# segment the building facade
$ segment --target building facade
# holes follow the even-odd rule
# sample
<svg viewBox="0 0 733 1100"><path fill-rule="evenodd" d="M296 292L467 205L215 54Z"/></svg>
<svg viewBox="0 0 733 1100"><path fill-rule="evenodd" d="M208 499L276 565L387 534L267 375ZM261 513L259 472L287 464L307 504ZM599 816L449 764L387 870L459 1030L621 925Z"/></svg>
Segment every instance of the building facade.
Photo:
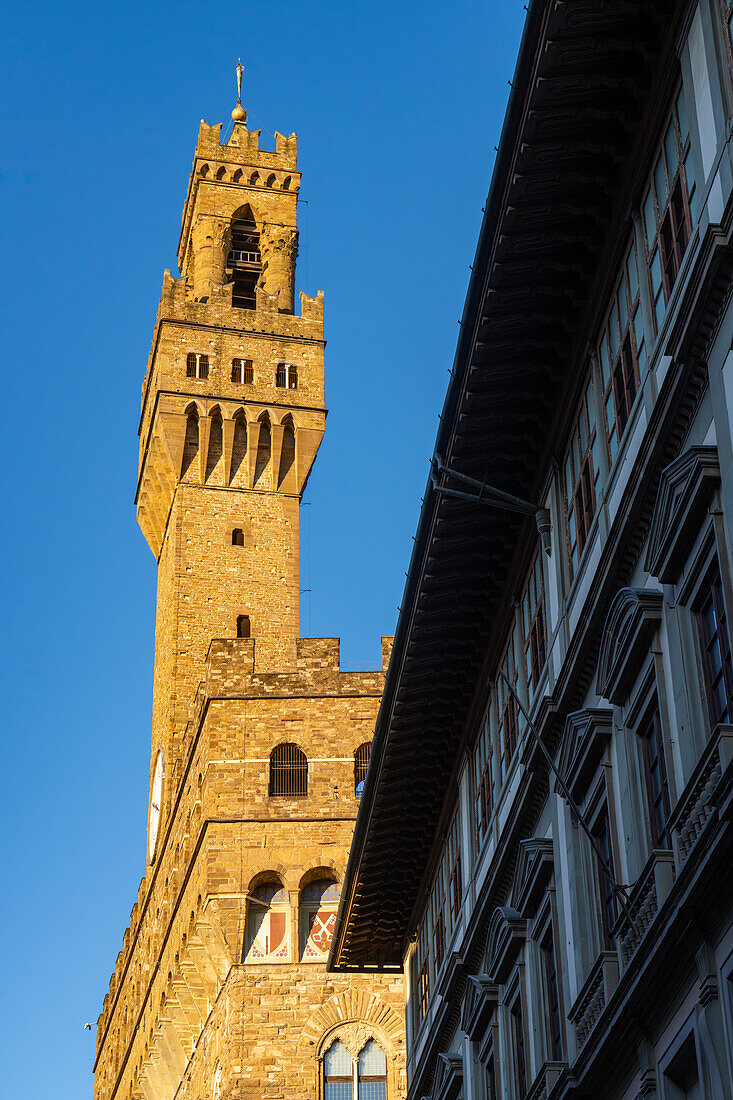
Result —
<svg viewBox="0 0 733 1100"><path fill-rule="evenodd" d="M181 277L166 272L142 394L137 516L158 565L158 580L147 865L97 1026L94 1100L227 1100L315 1100L337 1087L338 1097L396 1098L404 1094L403 992L400 975L330 977L325 965L383 682L383 672L341 672L338 639L299 637L298 506L325 428L323 296L300 295L301 314L294 311L298 189L295 136L276 135L276 151L264 151L238 105L230 137L222 143L220 126L201 125L183 215L178 255ZM391 639L382 640L385 666Z"/></svg>
<svg viewBox="0 0 733 1100"><path fill-rule="evenodd" d="M333 973L405 967L409 1100L581 1100L730 1100L733 1094L733 670L731 658L733 495L732 6L724 1L608 3L603 0L534 0L528 11L403 601L330 955Z"/></svg>

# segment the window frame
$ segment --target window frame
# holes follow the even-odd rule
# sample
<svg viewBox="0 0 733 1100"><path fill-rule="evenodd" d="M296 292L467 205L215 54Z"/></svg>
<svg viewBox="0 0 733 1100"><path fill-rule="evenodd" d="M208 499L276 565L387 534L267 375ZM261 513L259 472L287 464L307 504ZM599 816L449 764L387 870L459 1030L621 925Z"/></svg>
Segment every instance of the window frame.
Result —
<svg viewBox="0 0 733 1100"><path fill-rule="evenodd" d="M643 714L634 731L639 745L645 795L645 804L651 850L672 850L672 843L669 823L673 801L670 789L670 778L659 694L655 686L645 706ZM654 770L656 766L659 776L659 791L654 788ZM663 820L659 818L658 805L662 806Z"/></svg>
<svg viewBox="0 0 733 1100"><path fill-rule="evenodd" d="M252 384L254 380L253 361L254 360L236 357L232 359L231 368L231 382L235 384L246 385Z"/></svg>
<svg viewBox="0 0 733 1100"><path fill-rule="evenodd" d="M641 391L641 383L648 360L641 278L637 245L633 233L628 240L614 285L615 289L610 297L597 345L602 399L602 405L607 458L612 467L621 448L622 441Z"/></svg>
<svg viewBox="0 0 733 1100"><path fill-rule="evenodd" d="M717 547L698 587L691 608L693 613L697 646L700 663L703 704L710 726L710 734L720 722L729 721L733 716L733 653L731 646L728 611L725 599L725 592ZM712 638L706 638L704 631L705 618L703 608L708 602L712 602L716 626ZM717 680L721 682L727 703L723 711L719 713L714 709L714 687ZM721 662L720 672L715 675L710 660L710 648L713 643L717 644ZM719 640L721 629L725 632L727 651L723 653Z"/></svg>
<svg viewBox="0 0 733 1100"><path fill-rule="evenodd" d="M660 329L692 235L697 215L697 198L686 91L680 80L672 97L672 107L666 117L662 136L656 147L653 165L644 188L640 205L643 234L646 251L647 277L655 332ZM664 257L661 231L667 215L673 231L672 250L669 256ZM671 199L678 186L681 203L681 220L675 225L672 218L674 207ZM657 180L660 165L666 189L664 203L660 211ZM670 129L673 135L676 164L670 177L668 141ZM685 240L681 251L676 247L680 232L685 232ZM684 107L684 128L680 116L680 102ZM671 280L668 269L673 260L674 271ZM653 234L650 241L651 217L654 221ZM655 278L655 258L658 259L658 270ZM657 277L660 284L655 288Z"/></svg>
<svg viewBox="0 0 733 1100"><path fill-rule="evenodd" d="M309 765L307 755L295 742L281 742L272 749L269 760L268 797L303 798L308 796L308 779ZM296 785L303 789L292 790L275 790L275 784L274 780L275 774L274 765L284 774L297 770L303 774L299 776ZM293 759L289 764L286 762L281 764L273 759L277 751L291 746L297 752L292 754ZM296 754L300 754L301 760Z"/></svg>
<svg viewBox="0 0 733 1100"><path fill-rule="evenodd" d="M186 358L186 377L196 380L207 380L209 376L210 363L208 353L204 353L193 351L188 351Z"/></svg>
<svg viewBox="0 0 733 1100"><path fill-rule="evenodd" d="M531 563L520 601L520 605L526 680L530 703L543 675L547 660L548 647L543 558L542 548L538 545Z"/></svg>
<svg viewBox="0 0 733 1100"><path fill-rule="evenodd" d="M297 365L287 362L278 362L276 369L275 387L290 390L298 389L298 369Z"/></svg>
<svg viewBox="0 0 733 1100"><path fill-rule="evenodd" d="M579 568L597 511L599 493L600 467L598 452L598 432L595 399L595 381L590 368L582 397L578 404L569 440L566 447L561 476L564 511L566 550L572 580Z"/></svg>

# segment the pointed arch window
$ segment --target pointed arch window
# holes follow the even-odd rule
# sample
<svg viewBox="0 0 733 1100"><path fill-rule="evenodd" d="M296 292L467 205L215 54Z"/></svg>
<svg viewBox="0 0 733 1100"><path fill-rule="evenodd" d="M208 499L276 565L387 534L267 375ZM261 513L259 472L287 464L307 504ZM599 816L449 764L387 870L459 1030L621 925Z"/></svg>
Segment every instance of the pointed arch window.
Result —
<svg viewBox="0 0 733 1100"><path fill-rule="evenodd" d="M324 1100L387 1100L387 1074L386 1055L375 1039L370 1039L354 1059L343 1043L338 1038L328 1049L324 1057Z"/></svg>
<svg viewBox="0 0 733 1100"><path fill-rule="evenodd" d="M269 796L279 796L302 797L307 795L308 764L306 755L294 743L285 743L277 746L272 752L270 758L270 769Z"/></svg>
<svg viewBox="0 0 733 1100"><path fill-rule="evenodd" d="M360 798L363 793L368 767L371 748L371 742L366 742L357 748L354 755L354 772L355 796Z"/></svg>
<svg viewBox="0 0 733 1100"><path fill-rule="evenodd" d="M301 961L326 961L332 940L340 895L340 886L331 879L319 879L303 887L300 905Z"/></svg>
<svg viewBox="0 0 733 1100"><path fill-rule="evenodd" d="M249 892L247 900L247 921L245 962L258 962L276 960L287 960L289 956L289 908L287 891L277 878L259 884Z"/></svg>

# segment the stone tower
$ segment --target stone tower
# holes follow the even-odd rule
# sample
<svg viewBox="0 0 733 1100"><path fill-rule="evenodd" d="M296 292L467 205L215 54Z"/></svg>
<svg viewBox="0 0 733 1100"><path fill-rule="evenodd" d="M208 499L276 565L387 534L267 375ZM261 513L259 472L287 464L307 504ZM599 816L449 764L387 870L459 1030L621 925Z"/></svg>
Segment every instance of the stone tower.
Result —
<svg viewBox="0 0 733 1100"><path fill-rule="evenodd" d="M404 1095L403 999L400 975L328 976L325 965L389 650L384 638L382 671L362 673L340 671L338 639L299 638L298 506L325 428L323 296L300 295L300 315L294 309L298 189L295 136L276 135L276 151L263 151L238 106L229 139L221 144L221 126L201 124L182 220L178 254L180 278L166 271L142 393L137 511L139 524L158 562L158 579L147 864L97 1027L94 1100L226 1100L318 1100L370 1081L371 1098Z"/></svg>

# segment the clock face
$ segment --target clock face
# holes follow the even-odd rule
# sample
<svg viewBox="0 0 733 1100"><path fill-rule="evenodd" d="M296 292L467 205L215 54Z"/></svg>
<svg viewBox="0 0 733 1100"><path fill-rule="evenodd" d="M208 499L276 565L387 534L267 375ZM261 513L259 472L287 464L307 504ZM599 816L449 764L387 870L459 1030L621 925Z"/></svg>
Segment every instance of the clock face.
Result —
<svg viewBox="0 0 733 1100"><path fill-rule="evenodd" d="M149 843L148 850L149 862L153 861L155 855L160 819L162 795L163 769L163 753L159 752L156 762L153 780L149 818Z"/></svg>

